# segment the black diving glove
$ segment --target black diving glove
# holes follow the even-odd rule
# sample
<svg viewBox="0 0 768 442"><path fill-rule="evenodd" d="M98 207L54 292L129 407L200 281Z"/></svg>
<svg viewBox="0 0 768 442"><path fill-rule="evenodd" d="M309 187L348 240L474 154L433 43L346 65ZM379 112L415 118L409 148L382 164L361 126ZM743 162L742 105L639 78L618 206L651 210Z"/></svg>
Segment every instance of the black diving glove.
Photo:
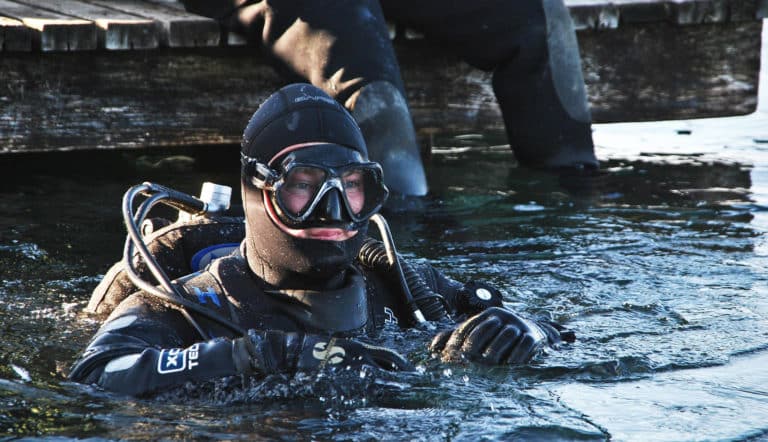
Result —
<svg viewBox="0 0 768 442"><path fill-rule="evenodd" d="M332 369L360 368L366 366L393 371L413 371L413 367L404 357L389 349L366 344L350 339L337 338L292 332L272 331L258 331L251 329L247 335L233 340L233 358L237 369L240 373L249 374L253 373L268 374L280 372L315 371L327 368Z"/></svg>
<svg viewBox="0 0 768 442"><path fill-rule="evenodd" d="M553 322L535 321L524 318L508 310L498 307L491 307L466 320L454 329L441 332L433 339L429 347L431 352L439 352L443 361L457 361L463 358L490 365L519 364L526 363L546 346L555 348L564 341L573 343L576 334Z"/></svg>

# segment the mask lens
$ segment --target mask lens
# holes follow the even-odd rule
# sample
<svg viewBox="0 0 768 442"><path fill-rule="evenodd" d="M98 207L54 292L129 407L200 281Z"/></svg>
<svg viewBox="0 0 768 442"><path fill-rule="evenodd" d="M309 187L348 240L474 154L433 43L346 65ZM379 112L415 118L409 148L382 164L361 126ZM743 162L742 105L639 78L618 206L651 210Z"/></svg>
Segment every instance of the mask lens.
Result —
<svg viewBox="0 0 768 442"><path fill-rule="evenodd" d="M341 177L344 190L347 201L351 210L355 215L359 215L365 206L366 180L366 171L359 169L353 169L345 172Z"/></svg>
<svg viewBox="0 0 768 442"><path fill-rule="evenodd" d="M356 218L366 218L376 211L383 202L387 192L383 185L380 174L373 168L354 168L346 171L342 176L342 181L344 185L346 198L350 209Z"/></svg>
<svg viewBox="0 0 768 442"><path fill-rule="evenodd" d="M328 203L327 198L329 194L338 192L339 198L343 196L346 215L336 215L354 222L363 222L379 209L389 193L383 183L380 168L369 164L351 165L337 169L320 165L294 164L287 165L283 176L274 187L274 200L283 215L283 221L295 228L303 228L327 221L329 207L322 206Z"/></svg>
<svg viewBox="0 0 768 442"><path fill-rule="evenodd" d="M322 169L311 167L295 167L290 170L284 178L279 190L279 198L282 203L282 207L293 216L302 216L314 200L321 187L327 178L326 172Z"/></svg>

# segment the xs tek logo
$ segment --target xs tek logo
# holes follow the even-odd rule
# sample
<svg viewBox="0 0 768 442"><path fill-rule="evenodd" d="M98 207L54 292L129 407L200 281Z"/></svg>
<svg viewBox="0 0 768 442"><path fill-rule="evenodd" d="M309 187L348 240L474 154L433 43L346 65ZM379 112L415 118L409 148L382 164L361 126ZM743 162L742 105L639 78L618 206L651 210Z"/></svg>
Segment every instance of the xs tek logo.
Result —
<svg viewBox="0 0 768 442"><path fill-rule="evenodd" d="M195 344L186 349L165 349L161 351L158 363L157 371L161 374L166 374L178 372L188 369L190 370L199 364L198 360L199 356L199 344Z"/></svg>
<svg viewBox="0 0 768 442"><path fill-rule="evenodd" d="M340 347L332 345L333 341L332 340L330 346L325 342L319 342L314 345L312 354L315 359L322 361L326 361L331 364L338 364L344 361L345 355L346 354L344 349Z"/></svg>

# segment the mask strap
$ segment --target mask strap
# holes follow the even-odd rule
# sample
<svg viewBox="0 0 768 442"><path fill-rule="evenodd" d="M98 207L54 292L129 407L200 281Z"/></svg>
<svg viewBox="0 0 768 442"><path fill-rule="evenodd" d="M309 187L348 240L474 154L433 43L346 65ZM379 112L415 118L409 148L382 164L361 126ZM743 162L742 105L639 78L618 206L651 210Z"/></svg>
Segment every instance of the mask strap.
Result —
<svg viewBox="0 0 768 442"><path fill-rule="evenodd" d="M303 148L313 146L331 144L326 142L313 141L307 142L291 145L284 148L272 157L267 163L267 165L272 166L272 164L276 159L281 157L293 151Z"/></svg>

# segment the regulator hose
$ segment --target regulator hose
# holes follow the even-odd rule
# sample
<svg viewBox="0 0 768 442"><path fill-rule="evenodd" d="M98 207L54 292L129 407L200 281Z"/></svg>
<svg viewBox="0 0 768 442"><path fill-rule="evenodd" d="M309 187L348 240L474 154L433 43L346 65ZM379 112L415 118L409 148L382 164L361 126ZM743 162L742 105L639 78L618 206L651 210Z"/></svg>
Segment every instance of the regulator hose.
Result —
<svg viewBox="0 0 768 442"><path fill-rule="evenodd" d="M124 221L128 234L126 240L123 256L123 261L128 277L137 287L162 300L168 305L177 309L196 330L203 339L207 340L211 338L194 318L190 315L189 311L194 312L231 330L236 333L242 335L246 334L246 330L224 317L211 310L188 301L179 292L179 288L174 285L149 251L143 237L140 227L151 209L159 203L181 210L192 210L196 213L203 214L208 210L207 204L189 195L152 183L146 182L132 187L123 196L122 209ZM143 279L137 272L133 257L135 252L142 258L159 286L153 284ZM136 198L140 195L146 197L135 213L133 209Z"/></svg>
<svg viewBox="0 0 768 442"><path fill-rule="evenodd" d="M430 321L437 321L448 317L444 298L430 289L422 277L408 262L397 256L398 263L402 271L402 280L410 294L410 301L406 298L406 302L414 304L417 309L421 311L425 318ZM393 271L394 266L383 242L367 237L358 256L359 261L365 266L374 269L384 271Z"/></svg>

